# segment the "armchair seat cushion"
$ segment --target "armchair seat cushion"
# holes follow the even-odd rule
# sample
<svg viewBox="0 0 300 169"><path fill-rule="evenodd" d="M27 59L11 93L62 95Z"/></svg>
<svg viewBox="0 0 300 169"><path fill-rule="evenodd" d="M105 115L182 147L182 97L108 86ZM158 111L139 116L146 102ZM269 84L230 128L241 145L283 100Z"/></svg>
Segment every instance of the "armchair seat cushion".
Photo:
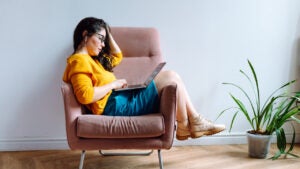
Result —
<svg viewBox="0 0 300 169"><path fill-rule="evenodd" d="M78 117L77 124L77 136L83 138L142 138L157 137L163 135L165 132L165 128L164 119L161 113L155 113L157 114L152 114L140 116L133 116L129 117L119 116L92 115L83 115Z"/></svg>

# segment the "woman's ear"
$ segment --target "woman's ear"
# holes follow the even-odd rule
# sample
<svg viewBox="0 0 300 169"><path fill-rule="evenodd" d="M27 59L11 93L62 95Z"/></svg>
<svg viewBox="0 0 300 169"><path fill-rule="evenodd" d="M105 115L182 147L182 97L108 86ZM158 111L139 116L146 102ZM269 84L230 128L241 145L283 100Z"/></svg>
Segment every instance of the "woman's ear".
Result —
<svg viewBox="0 0 300 169"><path fill-rule="evenodd" d="M85 30L84 32L83 30L82 37L86 38L85 37L87 36L88 32Z"/></svg>
<svg viewBox="0 0 300 169"><path fill-rule="evenodd" d="M84 40L85 44L87 41L87 33L89 33L85 30L84 32L83 30L82 36Z"/></svg>

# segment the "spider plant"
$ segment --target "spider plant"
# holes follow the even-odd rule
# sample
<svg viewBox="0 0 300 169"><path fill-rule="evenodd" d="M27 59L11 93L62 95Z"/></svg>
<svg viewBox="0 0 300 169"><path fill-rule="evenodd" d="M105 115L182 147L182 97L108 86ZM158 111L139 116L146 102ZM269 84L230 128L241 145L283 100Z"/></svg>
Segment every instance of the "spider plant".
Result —
<svg viewBox="0 0 300 169"><path fill-rule="evenodd" d="M297 81L293 80L286 83L274 91L265 101L261 101L261 93L256 73L252 64L248 59L248 64L251 70L252 79L244 71L240 70L240 72L249 82L251 86L252 90L252 98L243 88L238 85L234 83L222 83L225 85L229 85L235 87L243 94L245 102L230 93L230 96L233 100L236 106L224 110L219 114L218 119L224 112L231 111L233 114L229 131L231 131L235 120L238 114L242 114L246 118L252 129L248 132L253 134L272 135L275 131L277 139L277 146L279 151L272 157L273 160L278 158L282 155L291 155L295 157L299 157L291 153L295 142L295 131L293 125L293 135L292 142L290 148L286 151L286 138L285 133L283 127L284 124L290 121L295 121L300 123L300 120L296 116L299 112L299 106L297 105L300 96L300 92L296 92L292 93L285 90Z"/></svg>

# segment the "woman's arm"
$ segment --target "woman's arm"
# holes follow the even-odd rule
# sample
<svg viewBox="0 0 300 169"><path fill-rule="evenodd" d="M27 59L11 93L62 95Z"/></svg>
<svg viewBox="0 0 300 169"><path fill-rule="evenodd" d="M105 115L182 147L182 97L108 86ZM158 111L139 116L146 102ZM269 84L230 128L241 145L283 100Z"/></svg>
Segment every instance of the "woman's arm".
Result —
<svg viewBox="0 0 300 169"><path fill-rule="evenodd" d="M119 80L115 80L115 81L99 87L94 87L94 94L92 102L95 102L99 100L104 97L107 93L114 89L122 88L126 86L127 84L126 80L124 79L117 79Z"/></svg>
<svg viewBox="0 0 300 169"><path fill-rule="evenodd" d="M108 40L109 38L109 41L110 51L111 49L110 53L113 58L112 61L112 67L114 67L119 64L122 60L123 59L123 55L121 50L120 48L114 39L111 33L107 27L108 32L107 35Z"/></svg>
<svg viewBox="0 0 300 169"><path fill-rule="evenodd" d="M72 76L71 81L73 88L75 94L78 101L82 104L88 104L93 103L101 99L113 89L121 88L125 86L126 86L127 83L125 79L122 79L116 80L112 82L102 86L96 87L93 86L91 80L87 74L76 74Z"/></svg>
<svg viewBox="0 0 300 169"><path fill-rule="evenodd" d="M107 37L109 40L109 44L111 49L111 53L114 54L120 53L121 51L118 45L115 41L113 37L108 28L107 27L108 32L107 33Z"/></svg>

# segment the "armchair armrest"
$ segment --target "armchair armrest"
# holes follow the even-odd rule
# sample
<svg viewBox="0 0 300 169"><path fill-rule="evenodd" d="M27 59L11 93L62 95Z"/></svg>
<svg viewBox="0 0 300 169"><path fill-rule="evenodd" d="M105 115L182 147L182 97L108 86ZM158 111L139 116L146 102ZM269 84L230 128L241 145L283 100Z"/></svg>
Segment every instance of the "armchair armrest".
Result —
<svg viewBox="0 0 300 169"><path fill-rule="evenodd" d="M76 129L78 115L79 116L83 114L82 106L81 105L76 99L75 94L74 96L72 85L64 82L62 82L61 89L62 95L63 95L65 114L66 129L67 137L69 142L72 141L77 140Z"/></svg>
<svg viewBox="0 0 300 169"><path fill-rule="evenodd" d="M161 112L164 117L165 127L165 133L162 137L164 143L171 143L167 145L162 146L165 147L171 148L173 141L174 137L176 116L177 106L177 86L176 84L172 84L163 88L160 98L160 114Z"/></svg>

